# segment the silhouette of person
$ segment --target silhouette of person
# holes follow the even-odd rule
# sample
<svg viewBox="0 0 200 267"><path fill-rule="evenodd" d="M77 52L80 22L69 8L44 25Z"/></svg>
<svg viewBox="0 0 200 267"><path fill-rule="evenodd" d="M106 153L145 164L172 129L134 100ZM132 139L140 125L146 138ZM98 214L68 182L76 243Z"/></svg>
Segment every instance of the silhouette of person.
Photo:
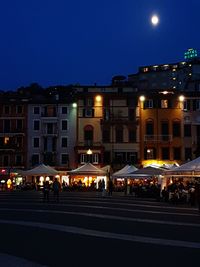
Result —
<svg viewBox="0 0 200 267"><path fill-rule="evenodd" d="M57 202L59 202L59 194L61 187L61 186L57 178L56 177L53 183L53 188L52 186L54 195L54 200Z"/></svg>

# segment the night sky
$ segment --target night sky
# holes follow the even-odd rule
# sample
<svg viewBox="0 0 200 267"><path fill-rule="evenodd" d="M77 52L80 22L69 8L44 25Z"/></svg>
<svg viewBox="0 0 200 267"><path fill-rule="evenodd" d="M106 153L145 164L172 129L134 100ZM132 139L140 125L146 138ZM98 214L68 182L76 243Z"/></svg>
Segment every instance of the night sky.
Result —
<svg viewBox="0 0 200 267"><path fill-rule="evenodd" d="M184 52L189 48L196 48L200 54L199 16L200 0L70 0L0 0L0 90L14 90L22 86L26 86L35 82L44 87L52 85L65 85L72 84L91 85L95 83L99 85L107 85L111 83L112 76L120 74L125 76L137 72L139 66L155 64L170 63L182 61ZM150 16L155 13L160 16L160 23L155 28L150 21Z"/></svg>

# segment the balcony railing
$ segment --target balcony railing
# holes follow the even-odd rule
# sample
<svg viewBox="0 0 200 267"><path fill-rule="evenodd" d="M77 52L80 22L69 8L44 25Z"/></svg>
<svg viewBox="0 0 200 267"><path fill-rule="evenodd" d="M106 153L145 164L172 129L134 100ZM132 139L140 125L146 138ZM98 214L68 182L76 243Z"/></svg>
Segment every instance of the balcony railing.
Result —
<svg viewBox="0 0 200 267"><path fill-rule="evenodd" d="M42 132L43 135L54 136L58 135L58 129L49 130L45 129L43 129Z"/></svg>
<svg viewBox="0 0 200 267"><path fill-rule="evenodd" d="M91 147L89 148L97 146L102 146L102 142L94 142L91 140L86 140L83 142L78 142L77 141L76 146Z"/></svg>
<svg viewBox="0 0 200 267"><path fill-rule="evenodd" d="M144 141L147 142L172 142L172 135L144 135Z"/></svg>

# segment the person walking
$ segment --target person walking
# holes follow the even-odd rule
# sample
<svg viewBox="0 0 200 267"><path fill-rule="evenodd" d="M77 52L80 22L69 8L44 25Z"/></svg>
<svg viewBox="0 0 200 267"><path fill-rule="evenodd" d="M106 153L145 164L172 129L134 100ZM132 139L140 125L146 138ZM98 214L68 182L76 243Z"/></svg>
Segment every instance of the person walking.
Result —
<svg viewBox="0 0 200 267"><path fill-rule="evenodd" d="M61 187L61 186L57 178L55 178L55 179L52 186L53 191L54 195L54 200L57 202L59 202L59 194Z"/></svg>
<svg viewBox="0 0 200 267"><path fill-rule="evenodd" d="M112 196L113 188L113 183L111 179L109 179L108 184L108 195L111 196Z"/></svg>
<svg viewBox="0 0 200 267"><path fill-rule="evenodd" d="M45 181L43 189L43 202L49 202L49 194L50 188L49 181Z"/></svg>

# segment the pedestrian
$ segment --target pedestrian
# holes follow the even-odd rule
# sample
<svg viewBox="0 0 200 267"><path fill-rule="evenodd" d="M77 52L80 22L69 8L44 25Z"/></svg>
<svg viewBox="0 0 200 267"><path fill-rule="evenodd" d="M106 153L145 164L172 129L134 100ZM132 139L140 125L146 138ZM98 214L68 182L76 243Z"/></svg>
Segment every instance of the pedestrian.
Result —
<svg viewBox="0 0 200 267"><path fill-rule="evenodd" d="M105 182L103 178L102 181L102 196L105 196Z"/></svg>
<svg viewBox="0 0 200 267"><path fill-rule="evenodd" d="M108 184L108 195L111 196L112 196L113 188L113 183L111 179L109 179Z"/></svg>
<svg viewBox="0 0 200 267"><path fill-rule="evenodd" d="M52 186L53 191L54 195L54 200L57 202L59 202L59 194L61 187L61 186L57 178L55 178L55 179Z"/></svg>
<svg viewBox="0 0 200 267"><path fill-rule="evenodd" d="M46 202L46 201L49 202L49 194L50 188L49 181L45 181L43 189L43 201Z"/></svg>

